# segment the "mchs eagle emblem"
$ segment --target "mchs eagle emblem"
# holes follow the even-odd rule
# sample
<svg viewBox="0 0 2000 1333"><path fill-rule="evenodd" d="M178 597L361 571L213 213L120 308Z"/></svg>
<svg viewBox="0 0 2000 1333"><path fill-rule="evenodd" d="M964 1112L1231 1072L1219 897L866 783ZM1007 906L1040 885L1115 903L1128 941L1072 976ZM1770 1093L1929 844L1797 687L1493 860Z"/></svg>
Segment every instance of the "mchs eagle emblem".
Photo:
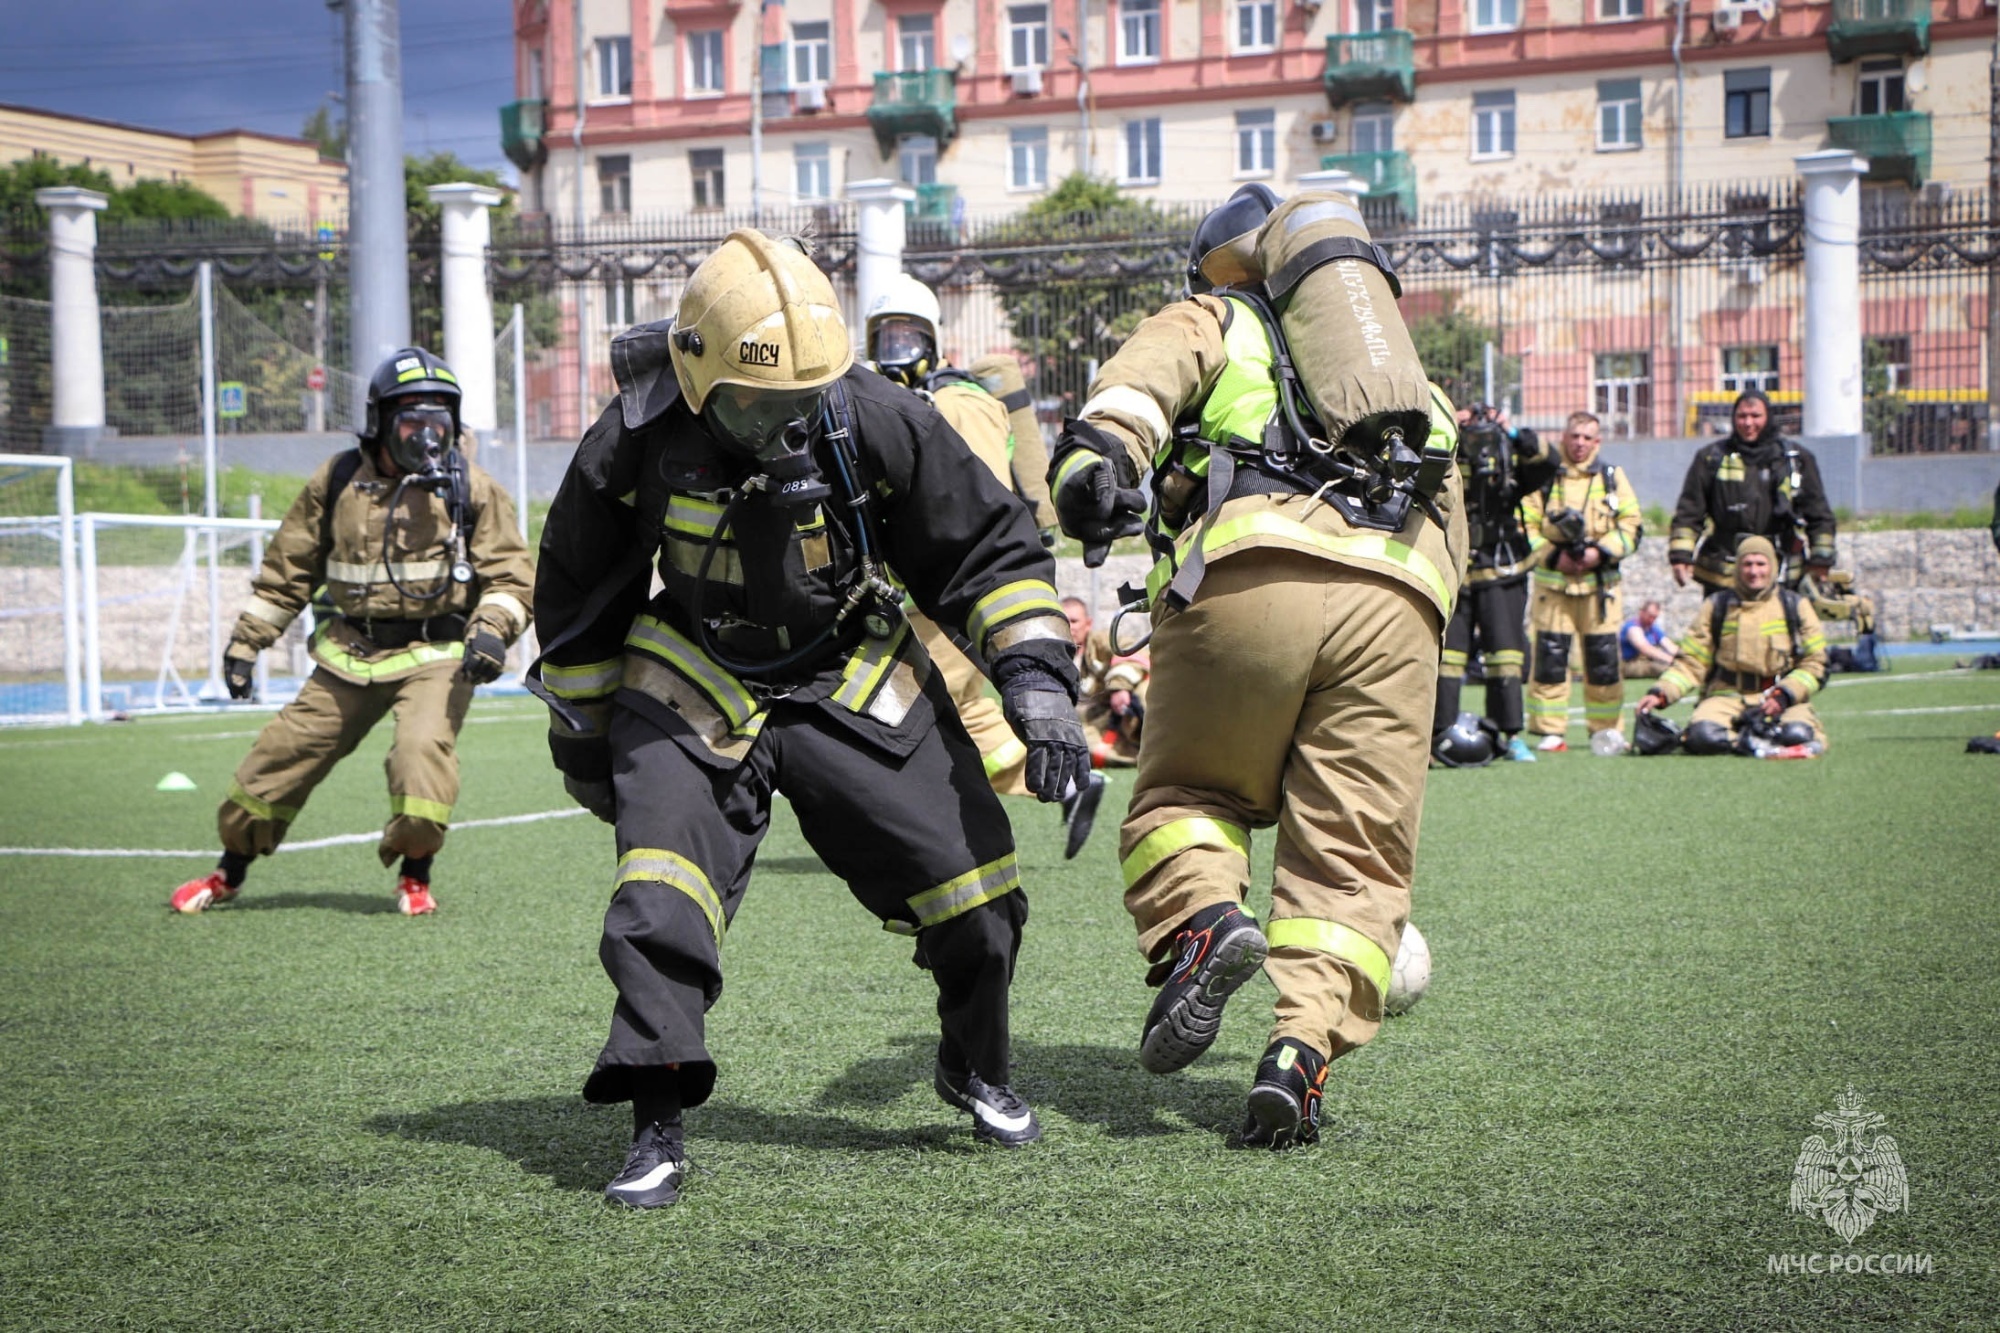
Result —
<svg viewBox="0 0 2000 1333"><path fill-rule="evenodd" d="M1851 1089L1836 1096L1836 1111L1815 1115L1814 1124L1833 1133L1832 1144L1816 1133L1804 1142L1795 1166L1790 1195L1790 1210L1821 1219L1848 1244L1870 1227L1880 1214L1902 1212L1909 1206L1908 1178L1894 1138L1884 1134L1867 1140L1865 1133L1887 1123L1884 1116L1865 1110L1861 1096Z"/></svg>

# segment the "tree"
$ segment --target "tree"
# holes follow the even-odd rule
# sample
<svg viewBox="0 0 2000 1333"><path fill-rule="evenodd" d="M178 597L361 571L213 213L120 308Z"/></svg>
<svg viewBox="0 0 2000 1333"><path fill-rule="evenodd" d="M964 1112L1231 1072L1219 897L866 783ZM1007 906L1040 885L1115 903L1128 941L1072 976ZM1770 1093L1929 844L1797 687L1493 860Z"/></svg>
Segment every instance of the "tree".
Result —
<svg viewBox="0 0 2000 1333"><path fill-rule="evenodd" d="M1465 407L1485 400L1485 348L1489 343L1500 344L1501 336L1495 327L1458 310L1455 293L1446 292L1442 309L1409 322L1408 329L1427 377L1442 388L1455 406ZM1504 405L1510 387L1519 383L1519 356L1497 358L1495 392Z"/></svg>
<svg viewBox="0 0 2000 1333"><path fill-rule="evenodd" d="M347 144L347 128L344 122L336 122L329 107L323 103L305 119L299 136L316 144L323 158L345 159Z"/></svg>

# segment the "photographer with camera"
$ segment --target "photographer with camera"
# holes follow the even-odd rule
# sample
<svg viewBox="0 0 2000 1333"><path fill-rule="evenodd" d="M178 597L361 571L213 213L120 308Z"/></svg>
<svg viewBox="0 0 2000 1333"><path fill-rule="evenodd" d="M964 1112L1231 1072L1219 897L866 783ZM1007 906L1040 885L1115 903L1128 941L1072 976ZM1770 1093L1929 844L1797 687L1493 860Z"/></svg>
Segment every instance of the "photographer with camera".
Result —
<svg viewBox="0 0 2000 1333"><path fill-rule="evenodd" d="M1496 749L1485 732L1453 734L1467 662L1476 651L1484 655L1487 716L1499 738L1499 753L1510 760L1532 762L1535 756L1519 735L1524 723L1522 677L1527 647L1526 620L1533 542L1521 516L1523 499L1552 481L1559 466L1555 451L1530 428L1508 430L1503 413L1486 403L1473 406L1460 428L1459 468L1465 487L1470 549L1466 579L1444 637L1433 731L1433 757L1447 766L1473 766L1490 761Z"/></svg>
<svg viewBox="0 0 2000 1333"><path fill-rule="evenodd" d="M1529 622L1535 635L1535 661L1527 708L1529 729L1543 738L1536 748L1547 753L1566 750L1572 642L1582 641L1586 725L1592 734L1618 731L1624 695L1617 632L1623 616L1619 564L1636 550L1641 536L1641 506L1628 480L1616 468L1598 461L1602 427L1596 415L1578 411L1569 417L1563 434L1561 475L1523 501L1535 562Z"/></svg>
<svg viewBox="0 0 2000 1333"><path fill-rule="evenodd" d="M256 657L274 644L319 591L311 651L317 666L296 697L265 727L238 771L217 816L224 853L216 871L180 886L169 900L174 911L191 914L236 897L252 859L275 851L313 790L388 712L396 713L396 737L387 761L391 813L377 851L385 868L401 857L396 903L406 916L432 913L431 860L442 845L459 787L455 743L475 686L498 678L509 644L528 627L533 572L507 492L464 456L472 441L459 422L460 387L448 365L422 348L406 348L387 359L371 377L359 447L333 456L310 478L272 539L226 653L226 684L232 699L252 696Z"/></svg>

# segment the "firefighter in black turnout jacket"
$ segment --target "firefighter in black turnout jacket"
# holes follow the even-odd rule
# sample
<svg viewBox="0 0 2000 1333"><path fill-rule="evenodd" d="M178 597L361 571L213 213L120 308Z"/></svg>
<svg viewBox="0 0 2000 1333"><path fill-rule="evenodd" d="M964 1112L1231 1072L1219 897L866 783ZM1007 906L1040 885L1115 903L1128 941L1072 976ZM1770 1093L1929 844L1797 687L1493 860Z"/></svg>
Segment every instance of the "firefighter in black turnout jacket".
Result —
<svg viewBox="0 0 2000 1333"><path fill-rule="evenodd" d="M1459 433L1459 467L1465 486L1470 549L1466 580L1445 634L1433 731L1433 754L1450 766L1484 763L1494 755L1490 736L1454 734L1466 664L1475 650L1483 654L1487 716L1506 758L1533 762L1534 754L1518 736L1524 725L1522 677L1527 645L1525 626L1533 548L1520 511L1524 495L1543 489L1560 467L1554 450L1529 427L1509 432L1491 406L1474 405ZM1472 755L1463 753L1468 740L1477 747Z"/></svg>
<svg viewBox="0 0 2000 1333"><path fill-rule="evenodd" d="M684 1161L681 1113L710 1097L717 1068L704 1042L704 1014L721 993L720 945L747 885L775 792L787 795L809 845L889 931L915 937L915 961L934 975L941 1029L934 1083L944 1101L971 1114L976 1136L1014 1146L1040 1136L1031 1108L1009 1088L1008 991L1026 909L1008 821L934 668L899 609L906 595L931 618L965 634L999 687L1006 715L1028 748L1027 784L1052 801L1089 774L1067 629L1034 522L925 400L855 365L831 284L800 248L748 229L736 231L691 275L675 321L630 329L612 343L620 397L585 435L546 522L534 603L544 651L537 688L552 706L551 751L574 797L617 828L618 864L599 954L619 993L608 1040L583 1092L589 1102L634 1104L634 1145L606 1195L639 1208L674 1202ZM655 564L664 588L647 598Z"/></svg>

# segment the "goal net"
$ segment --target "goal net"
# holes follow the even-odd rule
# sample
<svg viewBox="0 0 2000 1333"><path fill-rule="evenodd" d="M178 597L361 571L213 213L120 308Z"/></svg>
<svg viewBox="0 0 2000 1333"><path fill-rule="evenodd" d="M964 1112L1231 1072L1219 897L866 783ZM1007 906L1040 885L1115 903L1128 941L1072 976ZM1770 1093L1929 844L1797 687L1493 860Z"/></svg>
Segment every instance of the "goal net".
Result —
<svg viewBox="0 0 2000 1333"><path fill-rule="evenodd" d="M0 453L0 723L55 723L80 721L82 713L73 476L69 459Z"/></svg>

